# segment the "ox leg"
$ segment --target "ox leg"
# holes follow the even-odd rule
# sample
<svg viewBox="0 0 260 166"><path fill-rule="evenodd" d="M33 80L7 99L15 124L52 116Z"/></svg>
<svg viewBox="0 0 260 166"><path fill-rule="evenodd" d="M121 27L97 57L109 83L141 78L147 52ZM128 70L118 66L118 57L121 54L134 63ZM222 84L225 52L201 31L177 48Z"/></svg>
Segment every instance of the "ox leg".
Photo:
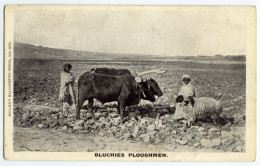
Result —
<svg viewBox="0 0 260 166"><path fill-rule="evenodd" d="M120 102L118 102L118 108L117 106L119 116L120 114Z"/></svg>
<svg viewBox="0 0 260 166"><path fill-rule="evenodd" d="M80 119L80 109L82 108L83 104L84 103L86 99L82 96L79 96L78 101L78 103L76 109L76 119Z"/></svg>
<svg viewBox="0 0 260 166"><path fill-rule="evenodd" d="M88 100L88 108L91 114L93 119L95 120L95 116L93 111L93 107L94 99L92 98Z"/></svg>
<svg viewBox="0 0 260 166"><path fill-rule="evenodd" d="M120 113L120 117L121 123L122 125L124 121L123 113L124 115L125 107L125 102L119 102L120 107L119 105L120 109L119 108Z"/></svg>

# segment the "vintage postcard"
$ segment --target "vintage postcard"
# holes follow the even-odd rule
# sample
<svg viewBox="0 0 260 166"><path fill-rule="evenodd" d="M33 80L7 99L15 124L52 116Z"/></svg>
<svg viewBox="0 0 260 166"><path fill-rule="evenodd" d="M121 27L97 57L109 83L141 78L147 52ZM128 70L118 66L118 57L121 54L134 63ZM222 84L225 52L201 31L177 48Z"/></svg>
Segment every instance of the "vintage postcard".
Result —
<svg viewBox="0 0 260 166"><path fill-rule="evenodd" d="M256 8L252 6L105 6L9 5L5 7L4 40L4 157L8 160L55 160L120 161L254 161L256 157Z"/></svg>

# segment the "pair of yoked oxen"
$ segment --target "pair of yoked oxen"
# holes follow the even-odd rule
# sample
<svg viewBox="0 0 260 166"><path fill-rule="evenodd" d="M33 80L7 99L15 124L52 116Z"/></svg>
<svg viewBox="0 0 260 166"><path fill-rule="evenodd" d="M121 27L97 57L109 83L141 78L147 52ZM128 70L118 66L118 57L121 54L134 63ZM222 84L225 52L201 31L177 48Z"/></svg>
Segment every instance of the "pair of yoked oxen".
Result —
<svg viewBox="0 0 260 166"><path fill-rule="evenodd" d="M159 97L163 94L160 88L157 83L154 79L150 79L143 81L143 78L139 81L132 76L131 72L127 69L102 68L94 68L80 76L78 83L78 107L76 113L76 118L79 119L80 117L80 110L82 107L84 102L88 99L88 108L94 118L93 108L93 104L94 98L102 103L117 101L118 103L118 112L121 119L121 123L123 123L123 114L126 106L137 105L141 99L146 100L153 102L156 100L155 95Z"/></svg>

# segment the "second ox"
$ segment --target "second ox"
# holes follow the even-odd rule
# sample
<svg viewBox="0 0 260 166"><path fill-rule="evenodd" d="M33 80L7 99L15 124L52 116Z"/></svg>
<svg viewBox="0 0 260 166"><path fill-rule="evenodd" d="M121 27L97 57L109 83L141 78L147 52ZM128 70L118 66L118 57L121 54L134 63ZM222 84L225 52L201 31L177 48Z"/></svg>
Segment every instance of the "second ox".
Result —
<svg viewBox="0 0 260 166"><path fill-rule="evenodd" d="M115 76L119 76L129 73L127 74L131 74L131 72L127 69L123 69L107 68L93 68L92 67L91 72L96 73Z"/></svg>
<svg viewBox="0 0 260 166"><path fill-rule="evenodd" d="M148 100L152 102L156 100L154 95L163 96L160 88L155 80L151 79L137 83L132 75L128 73L120 76L115 76L89 72L86 72L79 78L78 83L78 108L76 114L76 118L79 119L80 115L80 110L84 102L88 99L88 108L93 115L93 104L94 98L102 103L110 102L114 101L118 101L118 112L121 118L121 123L123 123L123 114L126 106L137 105L141 99Z"/></svg>

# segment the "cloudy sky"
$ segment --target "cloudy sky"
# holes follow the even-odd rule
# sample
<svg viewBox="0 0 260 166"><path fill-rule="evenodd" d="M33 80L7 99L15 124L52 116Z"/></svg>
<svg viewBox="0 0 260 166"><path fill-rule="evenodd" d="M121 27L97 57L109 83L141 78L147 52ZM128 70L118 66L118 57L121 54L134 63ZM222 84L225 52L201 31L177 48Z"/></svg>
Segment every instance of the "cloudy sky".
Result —
<svg viewBox="0 0 260 166"><path fill-rule="evenodd" d="M146 9L146 10L131 8L120 10L105 8L106 9L94 10L24 10L15 12L15 33L14 37L16 42L28 43L38 45L55 48L59 48L88 51L116 53L164 55L168 56L181 55L189 56L204 55L214 55L218 54L229 55L240 55L245 54L245 34L244 15L243 11L235 10L230 10L230 8L222 8L201 9L191 8L188 10L175 8L171 9L167 8L167 10L158 8L155 10Z"/></svg>

